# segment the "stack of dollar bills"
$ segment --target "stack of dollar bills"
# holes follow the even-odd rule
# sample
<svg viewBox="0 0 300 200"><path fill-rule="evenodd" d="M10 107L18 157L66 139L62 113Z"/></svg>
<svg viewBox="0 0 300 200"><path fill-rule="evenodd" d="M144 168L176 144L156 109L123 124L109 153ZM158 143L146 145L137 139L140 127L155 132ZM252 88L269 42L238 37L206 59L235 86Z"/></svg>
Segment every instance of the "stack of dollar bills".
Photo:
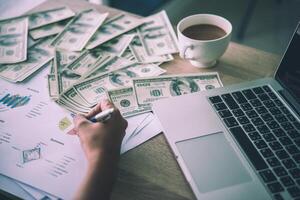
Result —
<svg viewBox="0 0 300 200"><path fill-rule="evenodd" d="M222 86L218 73L204 73L180 75L162 75L167 71L159 66L165 62L173 60L172 54L178 53L177 39L166 12L163 11L141 19L123 12L110 18L108 13L101 13L93 9L84 10L75 14L68 6L39 12L0 21L0 77L8 81L18 83L30 78L41 69L47 67L49 68L48 81L49 96L60 105L72 112L85 114L103 98L110 98L120 110L124 117L136 115L150 110L152 102L164 98L190 93Z"/></svg>

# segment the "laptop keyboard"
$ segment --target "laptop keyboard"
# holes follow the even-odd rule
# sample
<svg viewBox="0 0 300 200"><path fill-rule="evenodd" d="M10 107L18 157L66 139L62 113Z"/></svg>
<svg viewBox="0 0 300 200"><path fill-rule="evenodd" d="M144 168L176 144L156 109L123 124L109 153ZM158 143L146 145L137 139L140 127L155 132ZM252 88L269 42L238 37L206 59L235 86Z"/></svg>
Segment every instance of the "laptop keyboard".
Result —
<svg viewBox="0 0 300 200"><path fill-rule="evenodd" d="M209 99L216 111L241 147L269 190L274 195L274 199L283 199L282 193L287 191L293 198L300 198L300 124L290 112L269 86L265 86L252 88L240 91L209 97Z"/></svg>

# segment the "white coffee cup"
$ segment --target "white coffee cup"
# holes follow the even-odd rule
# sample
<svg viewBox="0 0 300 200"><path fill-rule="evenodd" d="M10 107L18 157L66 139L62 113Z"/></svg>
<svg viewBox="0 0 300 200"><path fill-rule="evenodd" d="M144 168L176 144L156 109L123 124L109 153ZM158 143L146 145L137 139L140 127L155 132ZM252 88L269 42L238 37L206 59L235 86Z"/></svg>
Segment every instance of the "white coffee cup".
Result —
<svg viewBox="0 0 300 200"><path fill-rule="evenodd" d="M201 68L206 68L211 67L215 65L218 58L222 56L226 50L229 44L232 30L232 26L230 22L224 18L216 15L210 14L195 14L197 15L192 15L182 19L177 25L178 41L180 56L184 59L190 60L190 63L195 66ZM186 36L182 33L186 28L198 24L205 24L214 25L221 28L226 32L225 36L216 39L210 40L197 40L190 38Z"/></svg>

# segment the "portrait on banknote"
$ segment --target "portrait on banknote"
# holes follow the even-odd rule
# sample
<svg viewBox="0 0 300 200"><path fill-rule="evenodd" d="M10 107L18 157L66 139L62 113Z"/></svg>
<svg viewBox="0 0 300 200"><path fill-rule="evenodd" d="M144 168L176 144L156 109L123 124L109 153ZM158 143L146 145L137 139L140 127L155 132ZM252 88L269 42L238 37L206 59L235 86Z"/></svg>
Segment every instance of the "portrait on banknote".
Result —
<svg viewBox="0 0 300 200"><path fill-rule="evenodd" d="M44 49L39 47L40 46L34 46L34 47L29 50L31 51L28 51L28 55L26 56L28 56L27 61L29 63L33 63L38 62L40 58L44 56L46 57L50 57L51 55L49 51L45 50Z"/></svg>
<svg viewBox="0 0 300 200"><path fill-rule="evenodd" d="M133 72L128 70L120 70L109 74L109 79L112 84L112 85L117 86L125 86L129 84L133 78L138 76Z"/></svg>
<svg viewBox="0 0 300 200"><path fill-rule="evenodd" d="M29 16L29 18L31 25L35 26L41 23L39 22L41 21L51 21L53 17L47 12L41 12L37 13L34 13Z"/></svg>
<svg viewBox="0 0 300 200"><path fill-rule="evenodd" d="M20 37L23 35L19 34L7 34L5 35L0 35L0 46L14 46L21 42L20 40L22 39ZM12 29L11 31L13 31Z"/></svg>
<svg viewBox="0 0 300 200"><path fill-rule="evenodd" d="M172 96L176 96L180 95L187 94L195 92L200 91L200 89L195 81L191 79L179 78L175 78L177 79L173 79L170 84L170 92Z"/></svg>

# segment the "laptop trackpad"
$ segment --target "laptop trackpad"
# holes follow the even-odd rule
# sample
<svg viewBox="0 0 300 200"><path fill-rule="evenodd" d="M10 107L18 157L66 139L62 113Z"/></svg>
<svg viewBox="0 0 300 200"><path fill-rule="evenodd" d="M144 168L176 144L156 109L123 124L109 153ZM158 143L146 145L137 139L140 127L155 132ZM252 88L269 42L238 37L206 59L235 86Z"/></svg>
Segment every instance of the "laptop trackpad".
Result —
<svg viewBox="0 0 300 200"><path fill-rule="evenodd" d="M251 177L241 162L228 141L222 132L208 135L177 142L176 144L182 157L194 180L197 185L200 192L204 193L223 188L251 181Z"/></svg>

